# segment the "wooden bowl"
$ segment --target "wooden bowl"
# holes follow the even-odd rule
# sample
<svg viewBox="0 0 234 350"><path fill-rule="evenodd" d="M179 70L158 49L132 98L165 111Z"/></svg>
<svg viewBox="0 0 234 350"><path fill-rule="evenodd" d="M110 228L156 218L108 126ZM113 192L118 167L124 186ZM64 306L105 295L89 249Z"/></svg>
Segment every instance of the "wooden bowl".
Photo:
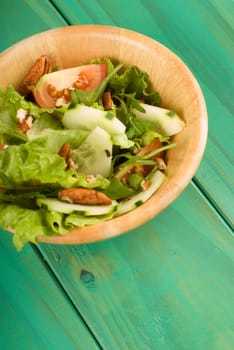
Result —
<svg viewBox="0 0 234 350"><path fill-rule="evenodd" d="M128 213L108 221L83 228L74 229L66 234L53 237L38 237L39 241L60 244L71 244L93 242L110 238L124 233L141 225L154 217L167 207L176 199L189 183L199 166L205 147L207 136L207 113L204 98L198 83L191 72L179 57L157 41L138 33L117 27L98 25L78 25L53 29L30 37L16 44L3 52L0 56L0 86L4 88L9 84L13 84L16 88L21 80L32 64L40 55L45 54L51 57L53 65L62 68L73 67L99 57L108 57L117 62L123 62L126 66L135 65L149 74L153 86L161 95L163 107L174 110L184 119L186 125L183 131L175 137L176 147L167 152L168 167L166 171L167 179L157 192L146 202L141 206Z"/></svg>

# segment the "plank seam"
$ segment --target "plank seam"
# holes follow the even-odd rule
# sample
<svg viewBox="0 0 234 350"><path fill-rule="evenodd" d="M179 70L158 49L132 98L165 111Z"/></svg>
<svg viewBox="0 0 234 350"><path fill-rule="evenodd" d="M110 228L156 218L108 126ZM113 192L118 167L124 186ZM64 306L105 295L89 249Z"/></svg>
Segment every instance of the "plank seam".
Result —
<svg viewBox="0 0 234 350"><path fill-rule="evenodd" d="M227 219L221 209L219 209L219 208L212 199L212 198L209 197L204 188L196 178L193 178L191 182L200 194L204 199L210 206L215 212L222 222L227 226L229 230L233 233L234 229L231 222Z"/></svg>
<svg viewBox="0 0 234 350"><path fill-rule="evenodd" d="M68 25L72 25L71 24L68 19L56 4L53 0L49 0L49 1L51 4L62 18Z"/></svg>

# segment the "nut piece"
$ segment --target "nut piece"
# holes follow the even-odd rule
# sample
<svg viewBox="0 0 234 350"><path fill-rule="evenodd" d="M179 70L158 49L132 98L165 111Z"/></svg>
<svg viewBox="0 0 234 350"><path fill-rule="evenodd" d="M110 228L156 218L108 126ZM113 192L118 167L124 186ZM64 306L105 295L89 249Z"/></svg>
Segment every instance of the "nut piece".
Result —
<svg viewBox="0 0 234 350"><path fill-rule="evenodd" d="M43 75L51 72L51 64L50 64L48 56L44 55L41 55L32 66L29 71L25 76L22 81L19 88L19 92L23 95L25 96L26 95L33 90L33 88L39 80Z"/></svg>
<svg viewBox="0 0 234 350"><path fill-rule="evenodd" d="M105 110L110 110L112 107L112 100L111 93L109 92L104 92L102 99L103 99L103 103Z"/></svg>
<svg viewBox="0 0 234 350"><path fill-rule="evenodd" d="M141 185L142 190L146 190L148 187L149 189L149 187L151 184L152 183L148 180L144 180L142 181L140 187Z"/></svg>
<svg viewBox="0 0 234 350"><path fill-rule="evenodd" d="M58 154L65 159L65 160L68 165L69 158L70 160L71 152L71 148L70 144L66 143L64 143L60 149Z"/></svg>
<svg viewBox="0 0 234 350"><path fill-rule="evenodd" d="M162 144L158 137L156 138L155 138L148 144L141 149L138 153L138 155L146 155L153 151L162 147ZM152 170L152 166L150 165L138 165L136 166L135 167L135 172L145 177ZM149 159L156 161L154 162L157 162L158 158L162 158L163 156L163 152L159 152L154 156Z"/></svg>
<svg viewBox="0 0 234 350"><path fill-rule="evenodd" d="M58 197L60 200L75 204L92 205L110 205L112 202L112 200L104 194L95 190L91 189L79 188L72 188L70 189L64 189L59 191L58 193Z"/></svg>
<svg viewBox="0 0 234 350"><path fill-rule="evenodd" d="M18 127L21 132L24 133L28 130L32 128L33 122L33 118L28 112L28 111L22 108L21 108L17 110L16 118L18 121Z"/></svg>
<svg viewBox="0 0 234 350"><path fill-rule="evenodd" d="M0 144L0 151L1 151L7 148L8 146L4 144Z"/></svg>
<svg viewBox="0 0 234 350"><path fill-rule="evenodd" d="M18 126L21 132L24 133L30 129L32 128L32 126L33 118L29 115L27 115L25 119L18 123Z"/></svg>
<svg viewBox="0 0 234 350"><path fill-rule="evenodd" d="M78 167L73 161L71 158L71 148L70 144L66 143L64 143L60 149L58 153L59 155L65 159L67 166L66 170L67 169L74 168L74 169L78 169Z"/></svg>
<svg viewBox="0 0 234 350"><path fill-rule="evenodd" d="M164 170L168 167L167 166L163 158L157 158L157 160L156 160L158 165L158 169L160 170Z"/></svg>

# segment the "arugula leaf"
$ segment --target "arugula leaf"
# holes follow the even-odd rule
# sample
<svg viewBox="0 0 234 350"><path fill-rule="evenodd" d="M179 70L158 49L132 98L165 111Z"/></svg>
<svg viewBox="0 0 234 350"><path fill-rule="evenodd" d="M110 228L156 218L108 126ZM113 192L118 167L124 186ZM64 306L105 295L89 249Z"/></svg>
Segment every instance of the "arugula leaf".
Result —
<svg viewBox="0 0 234 350"><path fill-rule="evenodd" d="M116 177L114 177L111 182L109 186L103 191L102 192L107 195L107 196L113 200L116 200L125 198L129 197L134 194L135 194L135 191L132 189L126 186Z"/></svg>
<svg viewBox="0 0 234 350"><path fill-rule="evenodd" d="M126 166L134 164L139 165L155 165L155 161L150 159L151 158L157 154L163 151L174 148L177 145L174 143L170 143L172 144L168 144L154 150L146 154L142 155L137 154L135 155L128 153L123 154L122 157L124 157L128 159L120 165L119 168L123 168Z"/></svg>
<svg viewBox="0 0 234 350"><path fill-rule="evenodd" d="M44 197L41 192L29 192L28 188L26 186L25 191L27 192L23 192L21 193L17 191L13 191L13 193L9 193L7 190L7 193L2 193L2 195L0 191L0 201L9 202L11 202L15 204L17 203L21 204L25 207L24 203L21 202L24 202L26 200L31 200L40 197ZM31 207L31 203L30 201L30 205Z"/></svg>
<svg viewBox="0 0 234 350"><path fill-rule="evenodd" d="M154 124L151 122L146 120L142 120L135 118L134 114L131 114L128 121L127 128L127 135L129 139L132 139L140 137L146 132L154 127Z"/></svg>

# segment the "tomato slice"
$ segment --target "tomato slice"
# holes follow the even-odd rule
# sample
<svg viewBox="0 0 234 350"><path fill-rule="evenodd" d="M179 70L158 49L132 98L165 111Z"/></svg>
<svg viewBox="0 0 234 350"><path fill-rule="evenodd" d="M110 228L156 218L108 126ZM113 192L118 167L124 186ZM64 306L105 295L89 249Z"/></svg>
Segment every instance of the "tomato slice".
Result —
<svg viewBox="0 0 234 350"><path fill-rule="evenodd" d="M91 91L96 89L105 77L107 73L107 63L101 63L99 64L91 64L62 70L43 75L38 82L34 88L33 93L35 100L40 107L45 108L53 108L57 107L60 103L63 104L70 102L71 90L75 88L80 89L86 91Z"/></svg>

